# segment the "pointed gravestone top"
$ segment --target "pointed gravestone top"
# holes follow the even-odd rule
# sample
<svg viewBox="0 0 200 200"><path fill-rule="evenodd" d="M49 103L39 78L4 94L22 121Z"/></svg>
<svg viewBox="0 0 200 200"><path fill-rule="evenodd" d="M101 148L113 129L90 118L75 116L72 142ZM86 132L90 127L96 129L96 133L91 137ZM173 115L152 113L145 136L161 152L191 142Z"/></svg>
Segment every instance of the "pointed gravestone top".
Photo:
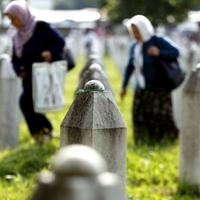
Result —
<svg viewBox="0 0 200 200"><path fill-rule="evenodd" d="M79 91L73 103L69 109L67 114L64 119L61 126L70 128L91 129L91 130L98 129L110 129L127 128L124 122L120 112L116 106L111 99L106 96L104 92L104 88L103 84L99 81L95 80L91 80L86 83L84 89Z"/></svg>
<svg viewBox="0 0 200 200"><path fill-rule="evenodd" d="M106 90L105 89L104 86L100 81L96 80L91 80L87 82L84 87L85 90L102 91Z"/></svg>
<svg viewBox="0 0 200 200"><path fill-rule="evenodd" d="M94 80L99 81L103 84L105 89L103 90L107 91L107 95L114 101L114 94L112 90L108 81L108 79L105 73L100 64L96 63L92 63L88 68L82 75L80 79L79 84L77 88L77 91L81 89L84 89L85 84L89 81ZM108 93L109 91L109 95Z"/></svg>

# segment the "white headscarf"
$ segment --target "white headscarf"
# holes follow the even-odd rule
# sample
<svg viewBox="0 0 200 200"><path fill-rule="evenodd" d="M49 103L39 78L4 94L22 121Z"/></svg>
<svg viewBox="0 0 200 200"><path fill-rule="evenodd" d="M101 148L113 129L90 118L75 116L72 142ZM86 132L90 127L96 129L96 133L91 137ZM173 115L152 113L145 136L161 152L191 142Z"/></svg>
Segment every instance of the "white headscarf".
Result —
<svg viewBox="0 0 200 200"><path fill-rule="evenodd" d="M151 23L145 16L141 15L137 15L133 17L127 22L127 27L131 35L133 36L131 25L135 25L138 29L140 33L142 38L142 42L139 42L137 41L134 51L134 62L135 70L134 74L135 76L135 80L139 85L141 88L145 88L145 79L142 72L143 62L142 47L144 42L148 41L154 34L154 29ZM135 84L136 86L136 83Z"/></svg>
<svg viewBox="0 0 200 200"><path fill-rule="evenodd" d="M149 20L149 19L142 15L138 15L134 16L130 19L127 22L127 27L130 33L133 35L131 27L131 25L135 25L138 29L139 30L142 37L143 41L144 42L148 41L154 34L154 30L153 26Z"/></svg>

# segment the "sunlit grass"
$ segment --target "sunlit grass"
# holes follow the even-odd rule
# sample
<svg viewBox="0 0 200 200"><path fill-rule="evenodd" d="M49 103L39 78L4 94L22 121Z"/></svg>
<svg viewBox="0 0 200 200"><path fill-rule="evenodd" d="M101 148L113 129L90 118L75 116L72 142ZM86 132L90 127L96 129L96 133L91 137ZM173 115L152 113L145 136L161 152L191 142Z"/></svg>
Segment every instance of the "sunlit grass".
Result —
<svg viewBox="0 0 200 200"><path fill-rule="evenodd" d="M19 143L18 147L12 150L6 150L0 152L0 200L24 200L28 198L32 193L33 189L35 188L37 175L41 170L48 169L51 161L52 157L59 148L60 146L59 140L60 134L60 126L69 108L73 101L74 97L74 93L76 86L78 82L78 75L83 65L83 59L80 59L76 68L69 72L66 77L65 93L66 95L66 104L65 108L61 111L57 112L53 112L46 114L52 123L55 131L55 139L53 139L52 143L44 146L37 146L34 142L30 135L26 125L23 119L21 120L20 127Z"/></svg>
<svg viewBox="0 0 200 200"><path fill-rule="evenodd" d="M127 163L127 196L129 199L140 200L198 200L200 198L193 193L185 193L181 195L178 191L179 167L179 147L178 140L170 144L168 143L151 147L149 146L145 146L135 147L132 138L131 109L132 105L132 92L130 88L127 95L123 102L120 100L119 96L121 85L121 75L115 66L114 66L110 57L106 57L104 64L108 75L111 86L115 94L115 98L128 129ZM20 126L20 141L18 147L12 150L0 151L0 200L25 200L31 195L36 185L36 178L38 173L42 170L48 169L51 161L52 157L59 148L60 126L74 98L74 92L78 83L79 73L84 64L84 60L81 57L76 68L69 72L66 78L65 92L66 96L66 106L62 111L54 113L48 113L49 118L53 124L55 131L56 137L51 144L40 146L35 145L29 134L26 125L22 119Z"/></svg>

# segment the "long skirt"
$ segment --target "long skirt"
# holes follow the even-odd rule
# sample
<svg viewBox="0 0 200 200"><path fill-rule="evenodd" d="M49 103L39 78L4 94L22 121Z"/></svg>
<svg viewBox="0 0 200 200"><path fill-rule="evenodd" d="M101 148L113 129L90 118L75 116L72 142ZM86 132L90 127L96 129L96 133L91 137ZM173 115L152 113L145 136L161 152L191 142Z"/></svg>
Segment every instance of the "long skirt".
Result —
<svg viewBox="0 0 200 200"><path fill-rule="evenodd" d="M133 106L132 110L133 116L132 115L133 120L134 132L134 139L136 144L141 142L154 143L162 140L166 138L173 140L177 138L178 134L178 130L176 126L173 118L172 109L172 103L171 94L161 89L154 89L146 89L136 93L133 102Z"/></svg>
<svg viewBox="0 0 200 200"><path fill-rule="evenodd" d="M21 95L20 98L19 105L20 103L20 108L24 116L29 129L30 133L32 136L37 133L45 129L45 128L49 130L50 131L52 131L53 128L51 123L44 114L38 113L37 114L34 110L33 104L32 89L32 83L30 79L23 81L23 90Z"/></svg>

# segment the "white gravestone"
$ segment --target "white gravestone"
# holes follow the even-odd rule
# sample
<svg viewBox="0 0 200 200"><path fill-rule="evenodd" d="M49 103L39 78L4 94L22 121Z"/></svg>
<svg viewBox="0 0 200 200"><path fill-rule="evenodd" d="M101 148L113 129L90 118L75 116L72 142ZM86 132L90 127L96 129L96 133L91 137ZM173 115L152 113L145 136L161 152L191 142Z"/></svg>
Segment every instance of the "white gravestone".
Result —
<svg viewBox="0 0 200 200"><path fill-rule="evenodd" d="M180 180L184 183L190 185L196 185L200 186L200 147L199 143L200 139L200 69L199 67L192 71L183 91L182 110L182 121L181 125L180 144Z"/></svg>
<svg viewBox="0 0 200 200"><path fill-rule="evenodd" d="M13 148L18 144L19 125L20 117L19 104L18 102L21 89L20 88L20 79L16 77L15 73L14 73L9 55L5 54L1 54L0 59L0 128L1 126L0 133L0 149Z"/></svg>

